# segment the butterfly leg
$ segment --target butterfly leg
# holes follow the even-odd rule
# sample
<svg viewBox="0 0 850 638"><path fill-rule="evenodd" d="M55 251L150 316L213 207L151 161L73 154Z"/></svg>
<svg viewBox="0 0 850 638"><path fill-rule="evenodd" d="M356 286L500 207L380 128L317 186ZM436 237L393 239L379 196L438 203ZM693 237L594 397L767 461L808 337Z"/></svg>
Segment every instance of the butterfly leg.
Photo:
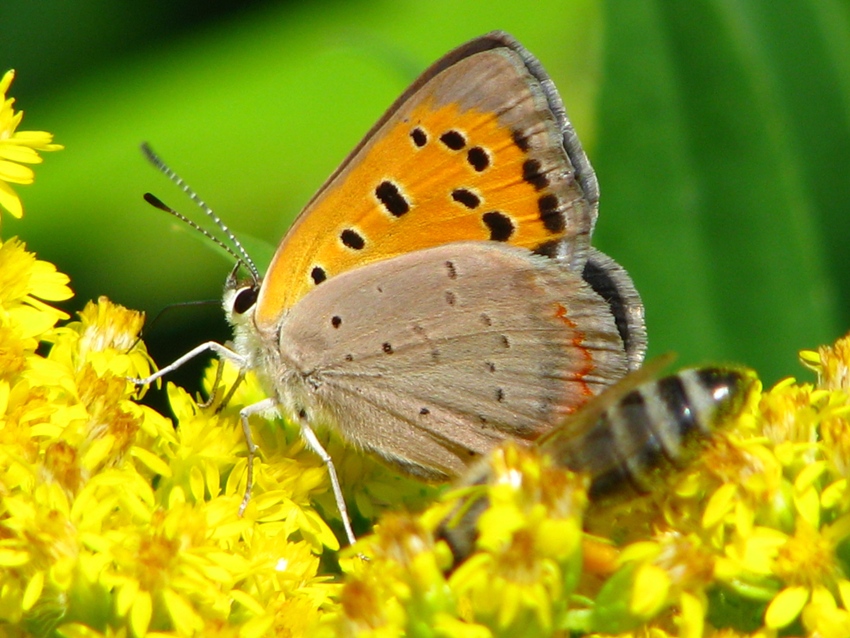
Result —
<svg viewBox="0 0 850 638"><path fill-rule="evenodd" d="M240 369L236 379L225 395L223 397L219 405L216 409L217 413L224 409L232 399L236 392L240 384L244 381L245 375L244 369Z"/></svg>
<svg viewBox="0 0 850 638"><path fill-rule="evenodd" d="M138 385L148 385L154 381L176 370L187 362L195 357L208 351L214 352L219 358L228 360L241 369L245 368L247 361L242 355L219 343L210 341L202 344L194 348L167 366L164 367L147 377L142 379L132 378L128 380Z"/></svg>
<svg viewBox="0 0 850 638"><path fill-rule="evenodd" d="M269 411L270 410L276 410L276 402L271 397L257 403L247 406L240 411L241 422L246 442L248 454L247 459L247 470L246 487L244 495L238 511L239 515L242 516L250 500L253 486L253 463L258 449L253 440L248 419L251 415Z"/></svg>
<svg viewBox="0 0 850 638"><path fill-rule="evenodd" d="M207 400L197 404L202 409L208 408L213 404L218 393L218 389L222 381L223 375L223 362L219 359L217 362L215 377L212 384L212 390ZM219 410L226 404L222 403L219 407Z"/></svg>
<svg viewBox="0 0 850 638"><path fill-rule="evenodd" d="M220 413L229 403L232 399L241 383L244 381L245 375L244 369L240 369L234 382L224 393L215 410L216 413ZM216 373L212 386L212 392L206 401L198 402L198 407L204 409L208 408L214 404L218 395L218 389L222 383L223 373L223 363L219 358Z"/></svg>
<svg viewBox="0 0 850 638"><path fill-rule="evenodd" d="M331 482L335 500L341 517L349 544L353 545L356 540L352 527L336 470L332 460L330 456L321 444L311 427L302 419L300 422L301 433L311 450L319 456L327 468Z"/></svg>

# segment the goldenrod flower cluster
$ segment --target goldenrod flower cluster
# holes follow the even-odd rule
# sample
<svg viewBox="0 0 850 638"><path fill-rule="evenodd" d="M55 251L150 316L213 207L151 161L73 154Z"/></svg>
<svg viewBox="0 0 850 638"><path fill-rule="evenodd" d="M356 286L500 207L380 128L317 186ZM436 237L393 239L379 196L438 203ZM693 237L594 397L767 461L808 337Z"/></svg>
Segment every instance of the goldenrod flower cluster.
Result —
<svg viewBox="0 0 850 638"><path fill-rule="evenodd" d="M39 635L50 635L56 627L65 636L125 635L144 636L161 630L166 635L226 635L263 636L272 625L304 635L314 626L337 588L318 571L321 545L337 546L334 536L309 504L312 493L325 488L321 466L298 469L283 462L277 470L278 488L258 496L244 518L237 517L244 472L244 442L234 416L201 409L183 390L168 388L176 423L134 401L134 387L126 378L148 375L151 365L138 336L143 317L103 299L86 305L78 320L55 328L61 314L41 302L70 296L66 278L28 252L14 238L0 246L0 561L0 620ZM300 445L294 445L287 456L297 459Z"/></svg>
<svg viewBox="0 0 850 638"><path fill-rule="evenodd" d="M442 493L400 477L331 439L327 444L336 461L361 540L354 547L339 551L339 526L324 467L288 424L257 419L251 425L262 456L257 462L254 495L242 517L237 514L245 489L246 447L237 412L264 397L250 375L223 407L214 363L203 382L214 400L209 405L168 384L172 419L140 404L140 391L127 379L148 376L152 363L139 336L144 317L102 298L87 304L74 320L50 304L71 297L68 279L14 238L0 243L0 636L240 636L565 636L846 636L850 635L850 490L850 337L801 357L818 375L817 383L782 382L766 392L748 385L742 405L705 444L701 455L651 494L589 502L587 477L565 470L534 448L503 445L487 457L481 479ZM8 162L33 160L30 154L10 155L5 144L18 122L5 95L11 75L0 83L5 100L0 125L0 203L10 211ZM470 557L458 561L441 535L446 525L465 520L475 526ZM48 134L38 134L29 149L54 150ZM224 366L221 387L236 383L236 371ZM477 506L479 516L464 519Z"/></svg>

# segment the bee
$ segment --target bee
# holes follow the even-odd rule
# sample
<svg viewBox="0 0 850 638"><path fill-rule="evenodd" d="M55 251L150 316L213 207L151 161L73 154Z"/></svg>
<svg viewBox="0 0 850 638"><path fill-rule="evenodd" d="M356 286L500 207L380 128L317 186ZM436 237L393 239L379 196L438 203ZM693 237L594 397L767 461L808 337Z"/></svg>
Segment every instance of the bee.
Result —
<svg viewBox="0 0 850 638"><path fill-rule="evenodd" d="M746 368L725 366L691 368L653 381L656 372L666 365L672 357L666 357L655 361L628 375L538 440L535 445L542 454L550 456L556 465L589 476L588 496L594 501L637 494L642 495L664 487L671 473L685 467L696 458L700 450L715 432L743 410L752 390L758 383L755 373ZM463 502L440 525L436 535L447 542L453 553L455 565L467 558L474 549L478 519L488 506L487 498L478 494L472 502ZM470 471L460 486L485 485L493 479L490 466L485 462Z"/></svg>

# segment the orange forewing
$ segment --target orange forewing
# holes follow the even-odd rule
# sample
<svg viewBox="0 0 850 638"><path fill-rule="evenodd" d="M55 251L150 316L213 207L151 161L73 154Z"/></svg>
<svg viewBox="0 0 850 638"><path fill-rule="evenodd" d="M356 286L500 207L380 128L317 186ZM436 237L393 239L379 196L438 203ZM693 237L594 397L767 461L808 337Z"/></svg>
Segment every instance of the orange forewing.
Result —
<svg viewBox="0 0 850 638"><path fill-rule="evenodd" d="M280 245L263 282L255 317L258 327L274 326L282 314L318 283L327 278L362 265L449 242L464 240L495 240L535 250L570 237L588 235L595 210L585 199L563 147L563 134L536 77L528 74L518 53L507 49L478 53L452 64L399 104L308 205ZM582 220L571 227L562 220L563 211Z"/></svg>

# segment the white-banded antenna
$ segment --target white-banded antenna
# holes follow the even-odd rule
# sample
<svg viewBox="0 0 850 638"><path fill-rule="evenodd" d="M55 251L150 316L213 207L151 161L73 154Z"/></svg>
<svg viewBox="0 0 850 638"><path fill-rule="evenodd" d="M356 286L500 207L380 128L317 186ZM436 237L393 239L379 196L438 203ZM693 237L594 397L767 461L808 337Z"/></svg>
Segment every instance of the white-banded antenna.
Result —
<svg viewBox="0 0 850 638"><path fill-rule="evenodd" d="M158 209L168 213L202 234L224 250L238 262L242 264L251 271L253 276L257 276L251 263L246 263L246 259L231 248L218 238L192 220L167 205L154 195L150 193L146 193L142 196L149 204Z"/></svg>
<svg viewBox="0 0 850 638"><path fill-rule="evenodd" d="M176 217L194 229L200 232L226 251L249 270L255 283L259 283L261 277L256 265L250 257L245 248L219 216L203 201L189 185L155 153L146 142L141 145L141 149L147 159L187 195L224 234L233 246L235 250L188 218L184 215L171 208L150 193L144 195L145 200L155 207Z"/></svg>

